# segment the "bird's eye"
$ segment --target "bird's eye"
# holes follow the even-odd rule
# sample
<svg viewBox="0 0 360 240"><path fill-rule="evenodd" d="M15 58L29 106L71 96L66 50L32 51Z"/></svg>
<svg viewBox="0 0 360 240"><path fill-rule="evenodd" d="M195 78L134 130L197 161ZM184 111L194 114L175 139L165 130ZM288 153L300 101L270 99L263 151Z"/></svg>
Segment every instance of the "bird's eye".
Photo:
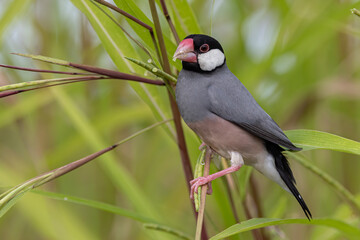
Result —
<svg viewBox="0 0 360 240"><path fill-rule="evenodd" d="M209 45L207 44L203 44L202 46L201 44L200 51L203 53L210 51L209 50Z"/></svg>

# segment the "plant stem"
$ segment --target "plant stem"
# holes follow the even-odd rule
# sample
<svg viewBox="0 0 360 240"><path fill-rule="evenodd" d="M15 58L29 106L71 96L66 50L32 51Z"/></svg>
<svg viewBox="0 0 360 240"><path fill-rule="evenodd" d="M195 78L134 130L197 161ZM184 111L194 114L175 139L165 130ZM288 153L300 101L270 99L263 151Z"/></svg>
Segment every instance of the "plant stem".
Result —
<svg viewBox="0 0 360 240"><path fill-rule="evenodd" d="M121 9L114 5L110 3L103 0L93 0L98 3L112 9L117 12L131 20L142 26L150 31L152 31L152 27L143 22L130 14Z"/></svg>
<svg viewBox="0 0 360 240"><path fill-rule="evenodd" d="M137 45L153 60L153 56L152 58L151 54L148 49L144 46L135 38L129 33L118 23L116 19L113 18L110 14L97 4L94 2L93 2L95 6L99 8L104 14L116 24L128 37ZM155 47L157 47L156 44ZM159 55L158 56L159 58Z"/></svg>
<svg viewBox="0 0 360 240"><path fill-rule="evenodd" d="M164 39L163 37L160 23L156 9L155 1L153 0L149 0L149 3L152 16L155 28L155 31L159 42L162 64L164 71L168 73L169 74L171 74L170 65L167 57L167 53Z"/></svg>
<svg viewBox="0 0 360 240"><path fill-rule="evenodd" d="M165 72L151 64L146 63L133 58L128 57L124 57L128 60L144 68L153 74L161 78L173 83L174 84L176 84L177 80L176 77L173 76Z"/></svg>
<svg viewBox="0 0 360 240"><path fill-rule="evenodd" d="M165 17L166 18L173 35L177 44L181 43L180 42L180 40L173 23L168 12L165 1L164 0L160 0L161 5L162 7L163 13Z"/></svg>
<svg viewBox="0 0 360 240"><path fill-rule="evenodd" d="M9 91L9 90L4 92L0 92L0 98L2 98L14 95L21 93L30 91L35 90L51 87L56 86L63 85L71 83L76 83L86 81L97 80L104 79L106 78L97 78L99 79L94 79L78 80L62 82L59 83L42 86L31 88L16 90Z"/></svg>
<svg viewBox="0 0 360 240"><path fill-rule="evenodd" d="M9 65L0 64L0 67L8 68L17 70L28 71L34 72L49 73L58 74L75 75L89 75L93 73L79 72L73 72L59 71L47 70L41 69L27 68L15 66Z"/></svg>
<svg viewBox="0 0 360 240"><path fill-rule="evenodd" d="M260 202L260 198L257 189L255 181L253 174L252 175L251 173L249 182L250 184L250 188L251 192L257 212L257 217L262 218L263 218L263 213L262 208ZM257 230L253 230L253 235L255 235L257 239L266 240L268 239L264 228L261 228Z"/></svg>
<svg viewBox="0 0 360 240"><path fill-rule="evenodd" d="M204 225L203 221L204 217L205 205L206 201L206 197L208 185L206 184L201 186L201 191L200 206L197 218L197 224L196 231L195 240L200 240L201 238L203 225ZM212 152L210 148L208 147L207 147L205 155L205 161L204 172L203 176L205 177L209 175L210 163Z"/></svg>
<svg viewBox="0 0 360 240"><path fill-rule="evenodd" d="M186 144L179 111L175 100L171 94L168 89L168 94L171 108L175 126L177 135L177 142L180 153L182 164L186 179L189 193L190 193L191 189L189 182L193 179L193 174ZM167 73L171 75L170 65L167 57L167 53L166 48L161 29L160 23L156 9L155 0L149 0L149 4L155 28L160 47L161 54L163 62L163 70ZM208 239L206 232L205 225L202 232L202 239ZM191 203L195 217L197 217L197 213L196 211L194 202L191 201Z"/></svg>
<svg viewBox="0 0 360 240"><path fill-rule="evenodd" d="M39 85L43 85L47 84L65 82L77 81L90 80L96 80L101 79L106 77L102 76L96 76L92 75L94 76L78 76L74 77L58 78L53 79L37 80L25 82L18 83L6 85L0 87L0 92L11 90Z"/></svg>
<svg viewBox="0 0 360 240"><path fill-rule="evenodd" d="M233 214L236 222L240 222L240 220L238 216L236 207L234 201L234 197L232 193L232 192L236 191L235 184L231 174L227 174L226 176L225 174L225 186L229 199ZM221 157L221 161L223 169L225 169L229 167L229 166L225 159Z"/></svg>
<svg viewBox="0 0 360 240"><path fill-rule="evenodd" d="M156 52L159 59L160 59L160 56L159 51L155 37L153 32L153 28L135 17L121 9L114 5L103 0L93 0L100 4L112 9L117 12L131 20L143 27L149 30L155 49Z"/></svg>
<svg viewBox="0 0 360 240"><path fill-rule="evenodd" d="M128 74L116 71L88 65L74 63L59 59L52 58L39 55L12 53L15 55L21 56L48 63L64 66L71 67L83 70L88 72L106 76L117 79L129 80L147 83L149 84L160 85L165 85L165 83L161 81L157 80L150 79L142 77L136 75ZM2 88L5 86L1 87Z"/></svg>
<svg viewBox="0 0 360 240"><path fill-rule="evenodd" d="M173 119L169 119L164 121L156 123L141 130L118 142L106 148L85 157L60 167L44 173L40 175L28 180L23 183L12 188L0 195L0 208L4 206L1 205L5 203L9 200L13 198L17 195L21 193L25 190L29 188L33 189L42 185L57 178L74 170L93 160L102 155L114 149L120 145L134 138L139 135L156 127L172 120Z"/></svg>
<svg viewBox="0 0 360 240"><path fill-rule="evenodd" d="M85 71L95 73L117 79L121 79L134 81L157 85L165 85L163 81L149 79L138 76L120 72L102 68L91 66L80 64L73 63L69 63L69 66L74 67L78 69L85 70Z"/></svg>

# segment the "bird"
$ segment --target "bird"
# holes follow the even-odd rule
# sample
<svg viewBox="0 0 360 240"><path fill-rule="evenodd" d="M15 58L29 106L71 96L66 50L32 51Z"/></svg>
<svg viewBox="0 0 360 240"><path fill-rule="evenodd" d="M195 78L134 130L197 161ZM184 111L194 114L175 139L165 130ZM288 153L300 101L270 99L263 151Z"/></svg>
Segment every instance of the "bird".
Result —
<svg viewBox="0 0 360 240"><path fill-rule="evenodd" d="M296 182L288 161L283 152L288 151L298 151L302 150L291 142L278 125L261 107L242 83L228 68L224 51L220 43L213 37L202 34L191 34L183 39L179 44L173 56L175 62L177 58L182 61L182 69L178 76L175 92L176 101L181 115L184 121L212 151L230 161L230 167L205 177L196 178L190 182L191 188L190 195L193 199L194 192L198 192L198 187L210 183L215 179L230 173L238 171L244 164L252 167L280 186L295 197L308 219L312 218L311 212L296 187Z"/></svg>

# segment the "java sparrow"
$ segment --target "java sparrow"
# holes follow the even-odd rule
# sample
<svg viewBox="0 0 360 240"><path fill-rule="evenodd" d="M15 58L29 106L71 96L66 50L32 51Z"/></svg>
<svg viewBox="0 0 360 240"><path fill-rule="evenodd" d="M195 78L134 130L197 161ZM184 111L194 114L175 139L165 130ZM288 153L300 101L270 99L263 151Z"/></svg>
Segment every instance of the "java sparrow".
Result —
<svg viewBox="0 0 360 240"><path fill-rule="evenodd" d="M194 34L186 37L179 45L174 55L174 60L181 59L183 68L179 74L176 89L176 100L182 117L188 126L214 151L231 162L231 167L208 176L195 179L191 183L191 198L200 185L208 184L213 180L226 174L239 170L243 164L250 165L267 177L277 183L284 189L295 196L308 219L312 217L311 213L295 185L295 180L287 159L282 152L286 150L298 151L302 149L294 146L276 123L258 104L246 88L232 72L228 69L223 49L219 42L210 36L199 34Z"/></svg>

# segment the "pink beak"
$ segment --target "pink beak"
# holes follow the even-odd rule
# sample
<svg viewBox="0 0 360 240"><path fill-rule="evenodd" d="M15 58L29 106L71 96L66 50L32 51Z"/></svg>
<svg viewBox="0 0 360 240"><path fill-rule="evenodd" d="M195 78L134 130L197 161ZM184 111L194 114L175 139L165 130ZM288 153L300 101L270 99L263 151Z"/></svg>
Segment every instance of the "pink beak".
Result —
<svg viewBox="0 0 360 240"><path fill-rule="evenodd" d="M190 39L185 39L181 42L180 43L177 49L174 54L173 58L174 62L176 59L179 59L186 62L197 62L197 58L195 52L194 53L194 48L193 39L189 38Z"/></svg>

